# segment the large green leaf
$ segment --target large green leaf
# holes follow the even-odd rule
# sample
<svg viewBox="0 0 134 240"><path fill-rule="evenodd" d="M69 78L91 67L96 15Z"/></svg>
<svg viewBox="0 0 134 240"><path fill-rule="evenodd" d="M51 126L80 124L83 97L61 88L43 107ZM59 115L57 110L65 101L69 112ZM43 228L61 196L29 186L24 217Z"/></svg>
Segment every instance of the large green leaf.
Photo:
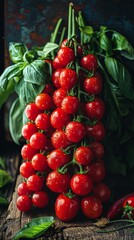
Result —
<svg viewBox="0 0 134 240"><path fill-rule="evenodd" d="M17 240L22 238L25 239L34 239L40 236L50 228L54 223L55 222L53 217L51 216L47 216L49 217L43 217L32 219L32 221L26 224L20 231L16 233L14 237L13 236L12 240Z"/></svg>
<svg viewBox="0 0 134 240"><path fill-rule="evenodd" d="M0 195L0 205L8 205L8 201L5 197L1 197Z"/></svg>
<svg viewBox="0 0 134 240"><path fill-rule="evenodd" d="M0 170L0 188L4 186L11 181L11 176L5 171L1 169Z"/></svg>
<svg viewBox="0 0 134 240"><path fill-rule="evenodd" d="M17 63L23 61L23 57L24 53L28 50L25 44L21 43L11 42L9 44L9 50L10 60L11 58L12 62Z"/></svg>
<svg viewBox="0 0 134 240"><path fill-rule="evenodd" d="M102 33L100 36L100 48L104 50L105 51L107 55L111 55L112 53L112 45L110 40L106 34L107 33Z"/></svg>

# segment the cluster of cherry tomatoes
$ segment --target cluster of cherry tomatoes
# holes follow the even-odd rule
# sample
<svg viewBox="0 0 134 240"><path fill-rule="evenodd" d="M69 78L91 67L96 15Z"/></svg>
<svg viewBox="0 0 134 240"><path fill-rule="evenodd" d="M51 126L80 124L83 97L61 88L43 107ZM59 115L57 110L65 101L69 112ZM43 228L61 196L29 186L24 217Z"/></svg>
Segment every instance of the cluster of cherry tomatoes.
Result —
<svg viewBox="0 0 134 240"><path fill-rule="evenodd" d="M53 71L51 79L51 83L47 84L42 92L35 98L35 102L28 104L25 109L25 114L29 121L22 127L22 136L26 139L26 143L21 150L21 154L24 161L20 167L20 173L25 180L18 187L18 193L17 206L20 211L29 211L33 205L39 208L44 208L49 202L50 191L56 193L55 210L57 217L63 221L68 221L74 218L80 210L87 218L96 219L101 215L103 210L103 205L110 197L111 192L108 186L103 181L106 175L106 171L103 159L104 153L104 147L102 141L105 135L105 129L102 120L105 110L104 101L100 98L103 85L103 81L98 69L98 64L96 56L91 53L84 55L81 47L77 46L77 57L74 48L68 46L68 41L65 40L53 61L48 61L52 66Z"/></svg>

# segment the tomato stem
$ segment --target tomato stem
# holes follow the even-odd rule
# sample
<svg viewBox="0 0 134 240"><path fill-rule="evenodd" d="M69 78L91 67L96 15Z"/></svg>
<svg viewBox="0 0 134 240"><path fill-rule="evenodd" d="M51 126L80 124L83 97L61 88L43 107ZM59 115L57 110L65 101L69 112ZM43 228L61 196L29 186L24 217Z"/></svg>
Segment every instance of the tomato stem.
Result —
<svg viewBox="0 0 134 240"><path fill-rule="evenodd" d="M72 11L73 3L70 3L69 6L68 21L68 37L66 38L70 39L72 34Z"/></svg>

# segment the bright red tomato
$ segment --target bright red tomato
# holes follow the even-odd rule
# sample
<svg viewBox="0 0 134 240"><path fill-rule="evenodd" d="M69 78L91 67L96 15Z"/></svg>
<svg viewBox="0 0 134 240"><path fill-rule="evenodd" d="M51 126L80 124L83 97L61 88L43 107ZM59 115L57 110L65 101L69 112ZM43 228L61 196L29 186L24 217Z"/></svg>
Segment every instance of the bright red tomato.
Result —
<svg viewBox="0 0 134 240"><path fill-rule="evenodd" d="M37 153L32 159L32 164L33 168L37 171L45 171L48 167L47 161L47 157L44 155L40 153Z"/></svg>
<svg viewBox="0 0 134 240"><path fill-rule="evenodd" d="M76 71L73 70L68 68L64 68L64 70L63 68L59 77L59 83L61 87L62 88L67 91L71 90L72 86L73 88L77 82L77 76Z"/></svg>
<svg viewBox="0 0 134 240"><path fill-rule="evenodd" d="M90 147L85 146L81 146L77 148L74 154L74 155L76 162L77 162L82 165L87 165L92 161L93 157L93 153L91 149L90 148Z"/></svg>
<svg viewBox="0 0 134 240"><path fill-rule="evenodd" d="M85 168L88 170L88 174L92 179L94 182L99 182L103 180L106 175L106 169L104 165L105 164L103 164L99 162L96 162L92 163Z"/></svg>
<svg viewBox="0 0 134 240"><path fill-rule="evenodd" d="M68 154L64 153L61 149L58 149L54 150L49 154L47 158L47 162L50 168L54 170L56 170L60 167L64 165L69 162L70 162L70 158Z"/></svg>
<svg viewBox="0 0 134 240"><path fill-rule="evenodd" d="M59 68L55 70L52 75L52 79L53 85L57 88L61 87L60 86L59 81L59 77L62 70L62 68Z"/></svg>
<svg viewBox="0 0 134 240"><path fill-rule="evenodd" d="M69 189L70 185L70 181L71 177L69 173L62 174L57 171L53 171L49 173L46 180L46 184L51 191L59 193L63 192L67 192Z"/></svg>
<svg viewBox="0 0 134 240"><path fill-rule="evenodd" d="M65 131L67 137L69 141L76 143L81 141L84 137L86 133L85 127L84 124L83 124L79 122L71 121L73 122L69 122L66 126Z"/></svg>
<svg viewBox="0 0 134 240"><path fill-rule="evenodd" d="M35 192L32 197L32 202L34 205L35 206L39 208L43 208L47 206L45 205L47 205L49 201L49 197L47 193L43 191L38 191L40 192Z"/></svg>
<svg viewBox="0 0 134 240"><path fill-rule="evenodd" d="M62 148L64 149L68 147L71 143L68 139L64 131L62 130L56 130L52 135L51 140L52 144L54 147L55 148Z"/></svg>
<svg viewBox="0 0 134 240"><path fill-rule="evenodd" d="M65 125L66 127L66 124L70 121L70 117L69 114L65 113L61 108L58 108L54 110L51 115L50 118L51 125L56 129L61 130Z"/></svg>
<svg viewBox="0 0 134 240"><path fill-rule="evenodd" d="M97 197L92 195L93 196L85 196L81 201L81 208L84 215L88 218L92 219L96 219L100 217L102 213L103 209L103 206L101 202Z"/></svg>
<svg viewBox="0 0 134 240"><path fill-rule="evenodd" d="M86 195L90 193L92 189L92 181L90 177L88 176L90 175L84 174L79 173L74 175L73 175L71 179L70 185L73 192L78 195L82 196Z"/></svg>
<svg viewBox="0 0 134 240"><path fill-rule="evenodd" d="M24 124L22 128L22 135L25 139L29 141L31 136L36 132L37 132L37 128L35 124L31 122L27 122L29 123Z"/></svg>
<svg viewBox="0 0 134 240"><path fill-rule="evenodd" d="M77 112L79 105L79 101L77 97L73 96L67 96L65 97L64 97L61 103L61 107L63 110L64 111L69 114L73 114Z"/></svg>
<svg viewBox="0 0 134 240"><path fill-rule="evenodd" d="M61 47L57 54L60 64L61 62L64 67L71 62L74 61L75 57L74 50L71 48L67 47L63 47L62 49Z"/></svg>
<svg viewBox="0 0 134 240"><path fill-rule="evenodd" d="M45 131L49 129L51 125L50 124L50 116L48 114L44 113L40 113L36 118L35 121L36 127L41 130L44 130Z"/></svg>
<svg viewBox="0 0 134 240"><path fill-rule="evenodd" d="M21 182L23 183L20 183L17 189L17 192L19 196L24 195L31 195L32 191L30 191L27 187L27 183L25 182Z"/></svg>
<svg viewBox="0 0 134 240"><path fill-rule="evenodd" d="M65 96L66 98L67 94L66 90L65 90L61 88L60 88L56 90L53 95L53 100L55 104L57 107L61 107L61 103Z"/></svg>
<svg viewBox="0 0 134 240"><path fill-rule="evenodd" d="M124 200L123 205L124 206L122 206L124 210L123 215L124 213L125 218L129 218L129 220L131 216L131 219L134 219L134 196L133 195L129 197Z"/></svg>
<svg viewBox="0 0 134 240"><path fill-rule="evenodd" d="M97 95L101 92L102 88L102 78L100 74L98 73L95 74L95 75L89 78L86 78L84 81L84 90L88 93L92 95L92 94Z"/></svg>
<svg viewBox="0 0 134 240"><path fill-rule="evenodd" d="M36 173L36 172L31 163L32 162L25 162L21 164L20 169L20 174L25 178L27 178Z"/></svg>
<svg viewBox="0 0 134 240"><path fill-rule="evenodd" d="M32 206L32 202L31 198L30 198L26 195L21 195L23 196L19 196L16 203L18 209L23 212L26 212L30 210Z"/></svg>
<svg viewBox="0 0 134 240"><path fill-rule="evenodd" d="M45 93L41 93L37 95L35 99L35 103L37 107L41 110L45 111L46 110L50 110L52 106L52 98L49 94Z"/></svg>
<svg viewBox="0 0 134 240"><path fill-rule="evenodd" d="M57 198L55 204L55 212L57 217L62 221L69 221L76 217L76 216L78 213L80 206L80 202L78 197L77 196L70 198L64 194L61 193Z"/></svg>
<svg viewBox="0 0 134 240"><path fill-rule="evenodd" d="M87 130L86 132L87 136L89 139L92 138L96 141L100 141L104 139L105 135L105 128L103 124L101 123L103 122L98 122L94 125L92 126L88 125L90 126L86 126L86 130Z"/></svg>
<svg viewBox="0 0 134 240"><path fill-rule="evenodd" d="M102 143L95 141L90 143L90 147L92 150L94 156L96 160L100 160L103 159L104 153L104 145L103 147Z"/></svg>
<svg viewBox="0 0 134 240"><path fill-rule="evenodd" d="M60 60L59 60L58 56L56 56L53 61L53 68L57 70L58 69L65 67L64 66ZM55 85L54 85L55 87L57 86Z"/></svg>
<svg viewBox="0 0 134 240"><path fill-rule="evenodd" d="M91 54L89 54L87 55L82 57L80 63L81 66L86 69L90 71L96 71L98 66L98 61L95 55Z"/></svg>
<svg viewBox="0 0 134 240"><path fill-rule="evenodd" d="M30 144L26 144L22 147L21 151L21 155L23 159L27 161L31 161L33 156L38 152L38 150L33 148Z"/></svg>
<svg viewBox="0 0 134 240"><path fill-rule="evenodd" d="M85 110L88 117L93 120L100 120L104 115L105 107L104 103L101 99L97 97L98 98L96 98L91 102L87 102L85 106Z"/></svg>
<svg viewBox="0 0 134 240"><path fill-rule="evenodd" d="M101 201L102 202L107 202L109 199L111 195L111 191L109 187L104 183L102 182L97 183L94 187L93 190L94 195L98 197Z"/></svg>
<svg viewBox="0 0 134 240"><path fill-rule="evenodd" d="M42 190L42 189L44 185L44 178L39 176L35 174L34 174L28 178L27 181L27 185L28 189L31 189L29 190L36 192L34 191L38 191Z"/></svg>
<svg viewBox="0 0 134 240"><path fill-rule="evenodd" d="M34 148L38 150L45 149L47 141L46 137L43 133L37 132L33 134L30 139L30 145Z"/></svg>
<svg viewBox="0 0 134 240"><path fill-rule="evenodd" d="M25 110L25 114L27 118L34 121L38 114L41 113L41 110L37 107L35 103L30 103L26 106Z"/></svg>

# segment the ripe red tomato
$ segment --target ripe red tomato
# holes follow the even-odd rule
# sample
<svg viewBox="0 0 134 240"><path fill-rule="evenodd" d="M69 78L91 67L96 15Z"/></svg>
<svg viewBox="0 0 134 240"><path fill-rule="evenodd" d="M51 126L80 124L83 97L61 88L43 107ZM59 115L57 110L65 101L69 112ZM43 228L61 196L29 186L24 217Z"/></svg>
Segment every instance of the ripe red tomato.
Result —
<svg viewBox="0 0 134 240"><path fill-rule="evenodd" d="M54 95L53 94L55 90L54 86L50 83L49 83L47 84L46 84L42 92L42 93L46 93L50 95Z"/></svg>
<svg viewBox="0 0 134 240"><path fill-rule="evenodd" d="M57 88L61 87L60 86L59 81L59 77L62 70L62 68L59 68L55 70L52 75L52 79L53 85Z"/></svg>
<svg viewBox="0 0 134 240"><path fill-rule="evenodd" d="M98 98L96 98L91 102L87 102L85 106L85 110L88 117L93 120L96 119L94 120L99 120L104 116L105 106L103 101L101 100L103 99L101 99L97 97Z"/></svg>
<svg viewBox="0 0 134 240"><path fill-rule="evenodd" d="M20 183L17 189L17 192L19 196L24 195L31 195L32 191L30 191L27 187L27 183L25 182L21 182L23 183Z"/></svg>
<svg viewBox="0 0 134 240"><path fill-rule="evenodd" d="M71 121L73 122L70 122L66 125L65 132L69 141L76 143L81 141L84 137L86 133L85 127L84 124L83 124L79 122Z"/></svg>
<svg viewBox="0 0 134 240"><path fill-rule="evenodd" d="M74 175L73 175L71 179L70 184L72 191L76 194L82 196L86 195L90 193L92 189L92 181L90 177L88 176L90 175L84 174L79 173Z"/></svg>
<svg viewBox="0 0 134 240"><path fill-rule="evenodd" d="M53 61L53 69L59 69L64 67L64 66L60 60L59 60L58 56L56 56Z"/></svg>
<svg viewBox="0 0 134 240"><path fill-rule="evenodd" d="M41 93L37 95L35 99L35 103L37 107L41 110L45 111L46 110L50 110L52 106L52 98L49 94L45 93Z"/></svg>
<svg viewBox="0 0 134 240"><path fill-rule="evenodd" d="M22 128L22 135L26 140L30 140L30 138L36 131L37 133L37 128L35 124L31 122L27 122L29 123L24 124Z"/></svg>
<svg viewBox="0 0 134 240"><path fill-rule="evenodd" d="M65 113L61 108L58 108L54 110L51 115L50 118L51 125L56 129L61 130L65 125L66 127L66 124L70 121L70 117L69 114Z"/></svg>
<svg viewBox="0 0 134 240"><path fill-rule="evenodd" d="M56 130L52 135L51 140L52 144L54 147L55 148L60 148L64 149L68 147L71 143L68 139L64 131L62 130Z"/></svg>
<svg viewBox="0 0 134 240"><path fill-rule="evenodd" d="M96 162L92 163L86 167L86 170L88 170L88 174L92 179L94 182L99 182L103 180L106 175L106 169L104 165L105 164L103 164L99 162Z"/></svg>
<svg viewBox="0 0 134 240"><path fill-rule="evenodd" d="M69 221L76 217L76 216L78 213L80 206L80 202L78 197L76 196L75 196L71 198L70 198L64 194L61 193L57 198L55 204L55 212L57 217L62 221Z"/></svg>
<svg viewBox="0 0 134 240"><path fill-rule="evenodd" d="M61 149L58 149L54 150L49 154L47 158L47 162L50 168L54 170L56 170L60 167L64 165L69 162L70 162L70 158L68 154L64 153Z"/></svg>
<svg viewBox="0 0 134 240"><path fill-rule="evenodd" d="M40 153L37 153L32 159L32 164L33 168L37 171L45 171L48 167L47 161L47 157L44 155Z"/></svg>
<svg viewBox="0 0 134 240"><path fill-rule="evenodd" d="M29 190L36 192L34 191L38 191L42 190L42 189L44 185L44 178L39 176L35 174L34 174L28 178L27 181L27 185L28 189L31 189Z"/></svg>
<svg viewBox="0 0 134 240"><path fill-rule="evenodd" d="M76 71L73 70L68 68L66 68L62 69L62 70L59 77L59 83L61 87L62 88L67 91L71 90L72 86L73 88L77 82L77 76Z"/></svg>
<svg viewBox="0 0 134 240"><path fill-rule="evenodd" d="M32 162L25 162L21 164L20 169L20 174L25 178L27 178L36 173L36 172L31 163Z"/></svg>
<svg viewBox="0 0 134 240"><path fill-rule="evenodd" d="M86 132L87 136L89 139L92 138L96 141L102 141L100 140L104 139L105 135L105 129L103 124L101 123L103 122L98 122L94 125L92 126L88 125L90 126L86 126L86 130L87 130Z"/></svg>
<svg viewBox="0 0 134 240"><path fill-rule="evenodd" d="M48 114L44 113L40 113L40 115L39 113L35 120L36 127L41 130L44 130L45 131L49 129L51 125L50 124L50 116Z"/></svg>
<svg viewBox="0 0 134 240"><path fill-rule="evenodd" d="M97 183L94 187L93 190L94 195L98 197L101 201L102 202L107 202L109 199L111 195L111 191L109 187L104 183L102 182Z"/></svg>
<svg viewBox="0 0 134 240"><path fill-rule="evenodd" d="M79 105L79 101L77 97L73 96L67 96L65 97L64 97L61 103L61 107L63 110L64 111L69 114L73 114L77 112Z"/></svg>
<svg viewBox="0 0 134 240"><path fill-rule="evenodd" d="M98 73L97 73L93 76L85 79L83 85L84 85L84 89L87 93L96 95L100 93L102 89L102 78L100 74Z"/></svg>
<svg viewBox="0 0 134 240"><path fill-rule="evenodd" d="M49 173L46 180L46 184L51 191L59 193L63 192L67 192L69 189L70 185L70 181L71 177L69 173L62 174L57 171L53 171Z"/></svg>
<svg viewBox="0 0 134 240"><path fill-rule="evenodd" d="M81 146L77 148L74 154L75 159L76 161L77 162L82 165L87 165L91 162L93 158L93 154L91 149L90 148L90 147L85 146Z"/></svg>
<svg viewBox="0 0 134 240"><path fill-rule="evenodd" d="M32 202L31 198L30 198L26 195L21 195L23 196L19 196L16 203L18 209L23 212L26 212L30 210L32 206Z"/></svg>
<svg viewBox="0 0 134 240"><path fill-rule="evenodd" d="M96 160L100 160L103 159L104 153L104 145L103 147L102 143L95 141L90 143L90 147L92 150L94 156Z"/></svg>
<svg viewBox="0 0 134 240"><path fill-rule="evenodd" d="M100 217L102 213L103 209L103 206L101 202L97 197L92 195L93 196L85 196L81 201L81 208L84 215L88 218L92 219L96 219Z"/></svg>
<svg viewBox="0 0 134 240"><path fill-rule="evenodd" d="M91 54L89 54L87 55L82 57L80 63L81 66L86 69L90 71L96 71L98 66L98 61L95 55Z"/></svg>
<svg viewBox="0 0 134 240"><path fill-rule="evenodd" d="M30 103L26 106L25 110L25 114L27 118L34 121L38 114L41 113L41 110L37 107L35 103Z"/></svg>
<svg viewBox="0 0 134 240"><path fill-rule="evenodd" d="M37 132L33 134L30 139L30 145L34 148L39 150L44 149L45 149L46 144L47 140L45 135L43 133Z"/></svg>
<svg viewBox="0 0 134 240"><path fill-rule="evenodd" d="M124 212L123 213L125 214L125 218L130 218L130 216L133 220L134 218L134 196L133 195L125 199L124 203L123 201L123 206Z"/></svg>
<svg viewBox="0 0 134 240"><path fill-rule="evenodd" d="M27 161L31 161L33 156L38 152L38 150L33 148L30 144L27 144L23 145L23 146L21 150L21 155L23 159Z"/></svg>
<svg viewBox="0 0 134 240"><path fill-rule="evenodd" d="M75 57L74 50L71 48L67 47L63 47L62 49L61 47L57 54L57 56L59 60L60 64L61 62L64 67L71 62L74 61Z"/></svg>
<svg viewBox="0 0 134 240"><path fill-rule="evenodd" d="M49 201L49 197L47 193L43 191L38 191L40 192L35 192L32 197L32 202L34 205L35 206L39 208L43 208L47 206L45 205L47 205Z"/></svg>
<svg viewBox="0 0 134 240"><path fill-rule="evenodd" d="M53 95L53 100L55 104L57 107L61 107L61 103L65 96L66 98L67 95L66 90L65 90L61 88L60 88L56 90Z"/></svg>

